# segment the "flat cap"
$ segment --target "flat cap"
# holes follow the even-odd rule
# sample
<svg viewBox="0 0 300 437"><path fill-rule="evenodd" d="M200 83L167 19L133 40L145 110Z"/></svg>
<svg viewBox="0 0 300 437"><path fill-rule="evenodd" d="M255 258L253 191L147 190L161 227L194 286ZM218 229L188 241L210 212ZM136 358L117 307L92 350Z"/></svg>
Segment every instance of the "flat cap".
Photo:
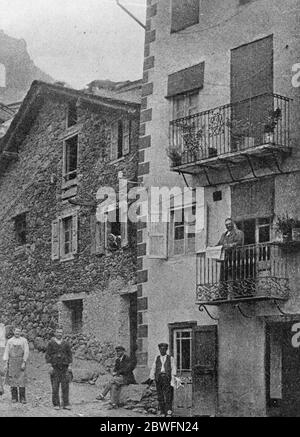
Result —
<svg viewBox="0 0 300 437"><path fill-rule="evenodd" d="M164 347L168 348L169 347L167 343L161 342L163 343L159 343L158 346L159 347Z"/></svg>
<svg viewBox="0 0 300 437"><path fill-rule="evenodd" d="M125 351L125 348L123 346L119 345L115 347L115 350L121 350Z"/></svg>

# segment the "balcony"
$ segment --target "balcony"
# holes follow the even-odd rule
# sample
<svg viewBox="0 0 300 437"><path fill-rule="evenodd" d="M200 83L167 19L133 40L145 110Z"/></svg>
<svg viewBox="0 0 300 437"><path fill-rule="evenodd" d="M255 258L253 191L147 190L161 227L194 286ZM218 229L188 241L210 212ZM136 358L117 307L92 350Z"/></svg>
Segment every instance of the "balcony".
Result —
<svg viewBox="0 0 300 437"><path fill-rule="evenodd" d="M264 94L233 104L229 104L176 120L170 122L170 142L169 155L171 162L171 170L182 173L193 174L210 169L217 170L225 166L241 163L246 160L281 154L289 153L289 146L290 118L289 113L290 99L276 94Z"/></svg>
<svg viewBox="0 0 300 437"><path fill-rule="evenodd" d="M279 247L271 243L264 243L255 245L248 245L236 248L226 252L225 256L225 260L221 262L207 257L205 252L197 254L197 304L218 305L225 303L232 303L244 301L277 300L286 300L289 296L289 283L287 273L287 266L286 257Z"/></svg>

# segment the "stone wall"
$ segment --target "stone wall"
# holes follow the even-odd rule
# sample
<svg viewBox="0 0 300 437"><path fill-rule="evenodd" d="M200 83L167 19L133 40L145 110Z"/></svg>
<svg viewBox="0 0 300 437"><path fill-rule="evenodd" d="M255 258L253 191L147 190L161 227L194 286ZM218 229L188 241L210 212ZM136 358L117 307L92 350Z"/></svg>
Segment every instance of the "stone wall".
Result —
<svg viewBox="0 0 300 437"><path fill-rule="evenodd" d="M83 339L87 342L93 339L98 340L97 347L101 351L102 344L119 342L118 334L120 325L128 322L129 315L124 310L121 293L134 287L135 282L136 250L136 233L132 224L130 228L129 246L99 257L91 252L92 236L90 225L90 216L96 212L89 206L81 206L78 213L78 251L73 260L63 262L51 260L51 242L52 222L63 209L69 206L68 200L62 200L62 171L63 139L66 134L66 103L53 97L46 99L28 134L19 149L19 159L10 163L0 178L0 195L1 201L0 224L0 322L11 325L19 325L25 331L29 341L34 343L38 348L43 349L44 342L50 338L58 322L59 302L62 295L85 293L86 299L82 332L83 338L79 335L72 338L74 348L81 348ZM91 108L86 105L78 107L79 149L79 180L76 198L86 202L94 202L97 190L103 185L117 187L118 183L118 172L122 171L126 179L134 180L137 172L137 160L136 153L138 134L138 120L133 119L133 135L131 153L112 165L109 161L109 127L111 119L126 116L109 110ZM27 212L27 244L19 247L16 240L13 217L23 212ZM129 346L129 330L126 335L126 346ZM94 359L98 352L92 352Z"/></svg>

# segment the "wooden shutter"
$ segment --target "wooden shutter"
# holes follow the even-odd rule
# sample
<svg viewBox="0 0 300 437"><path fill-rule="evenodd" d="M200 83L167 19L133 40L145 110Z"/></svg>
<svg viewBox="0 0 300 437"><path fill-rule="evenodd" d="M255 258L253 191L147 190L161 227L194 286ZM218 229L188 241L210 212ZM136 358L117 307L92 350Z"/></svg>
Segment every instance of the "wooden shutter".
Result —
<svg viewBox="0 0 300 437"><path fill-rule="evenodd" d="M129 120L125 120L123 123L123 155L129 154L130 150L131 130L131 121Z"/></svg>
<svg viewBox="0 0 300 437"><path fill-rule="evenodd" d="M202 89L204 85L204 81L205 63L203 62L193 66L179 71L168 76L168 86L167 97L173 97L177 95L190 92L198 89Z"/></svg>
<svg viewBox="0 0 300 437"><path fill-rule="evenodd" d="M96 220L95 229L95 251L96 255L101 255L105 254L107 235L107 215L105 215L105 220L104 222L100 222Z"/></svg>
<svg viewBox="0 0 300 437"><path fill-rule="evenodd" d="M72 217L72 254L76 254L78 251L78 215L76 212Z"/></svg>
<svg viewBox="0 0 300 437"><path fill-rule="evenodd" d="M60 233L60 219L55 219L57 220L52 221L52 249L51 256L52 260L56 260L59 259L60 255L60 237L59 239Z"/></svg>
<svg viewBox="0 0 300 437"><path fill-rule="evenodd" d="M90 230L91 244L90 251L93 256L96 252L96 228L97 224L96 215L92 213L90 217Z"/></svg>
<svg viewBox="0 0 300 437"><path fill-rule="evenodd" d="M231 103L233 103L231 114L231 119L237 126L241 126L241 133L248 137L254 138L255 145L261 145L263 140L264 126L274 105L272 93L273 93L273 37L270 36L239 47L231 51ZM233 152L238 147L233 137Z"/></svg>
<svg viewBox="0 0 300 437"><path fill-rule="evenodd" d="M123 222L121 222L121 247L126 247L128 244L128 224L127 220Z"/></svg>
<svg viewBox="0 0 300 437"><path fill-rule="evenodd" d="M274 210L274 191L275 193L274 179L270 178L236 185L232 187L231 191L232 207L232 218L237 221L245 219L252 219L273 216Z"/></svg>
<svg viewBox="0 0 300 437"><path fill-rule="evenodd" d="M217 367L218 355L217 346L218 342L217 337L217 326L203 326L194 328L194 339L193 344L194 348L193 353L193 368L192 372L193 384L193 395L194 415L201 410L201 414L209 416L214 416L216 411L217 393Z"/></svg>
<svg viewBox="0 0 300 437"><path fill-rule="evenodd" d="M155 217L151 215L151 219L149 223L149 238L148 251L149 249L148 257L151 259L167 259L168 255L168 223L160 221L155 222Z"/></svg>
<svg viewBox="0 0 300 437"><path fill-rule="evenodd" d="M113 160L117 159L118 155L118 121L111 123L111 139L110 152L110 156L111 160Z"/></svg>
<svg viewBox="0 0 300 437"><path fill-rule="evenodd" d="M171 28L171 32L176 32L198 23L199 23L199 0L172 0Z"/></svg>

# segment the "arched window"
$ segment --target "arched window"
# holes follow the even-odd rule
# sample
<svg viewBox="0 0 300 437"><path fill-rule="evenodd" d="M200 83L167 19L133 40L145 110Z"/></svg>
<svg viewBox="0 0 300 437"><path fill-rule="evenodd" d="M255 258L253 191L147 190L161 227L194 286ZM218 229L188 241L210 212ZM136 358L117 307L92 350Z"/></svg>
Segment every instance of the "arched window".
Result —
<svg viewBox="0 0 300 437"><path fill-rule="evenodd" d="M6 87L6 69L4 65L0 63L0 87L6 88L4 87Z"/></svg>

